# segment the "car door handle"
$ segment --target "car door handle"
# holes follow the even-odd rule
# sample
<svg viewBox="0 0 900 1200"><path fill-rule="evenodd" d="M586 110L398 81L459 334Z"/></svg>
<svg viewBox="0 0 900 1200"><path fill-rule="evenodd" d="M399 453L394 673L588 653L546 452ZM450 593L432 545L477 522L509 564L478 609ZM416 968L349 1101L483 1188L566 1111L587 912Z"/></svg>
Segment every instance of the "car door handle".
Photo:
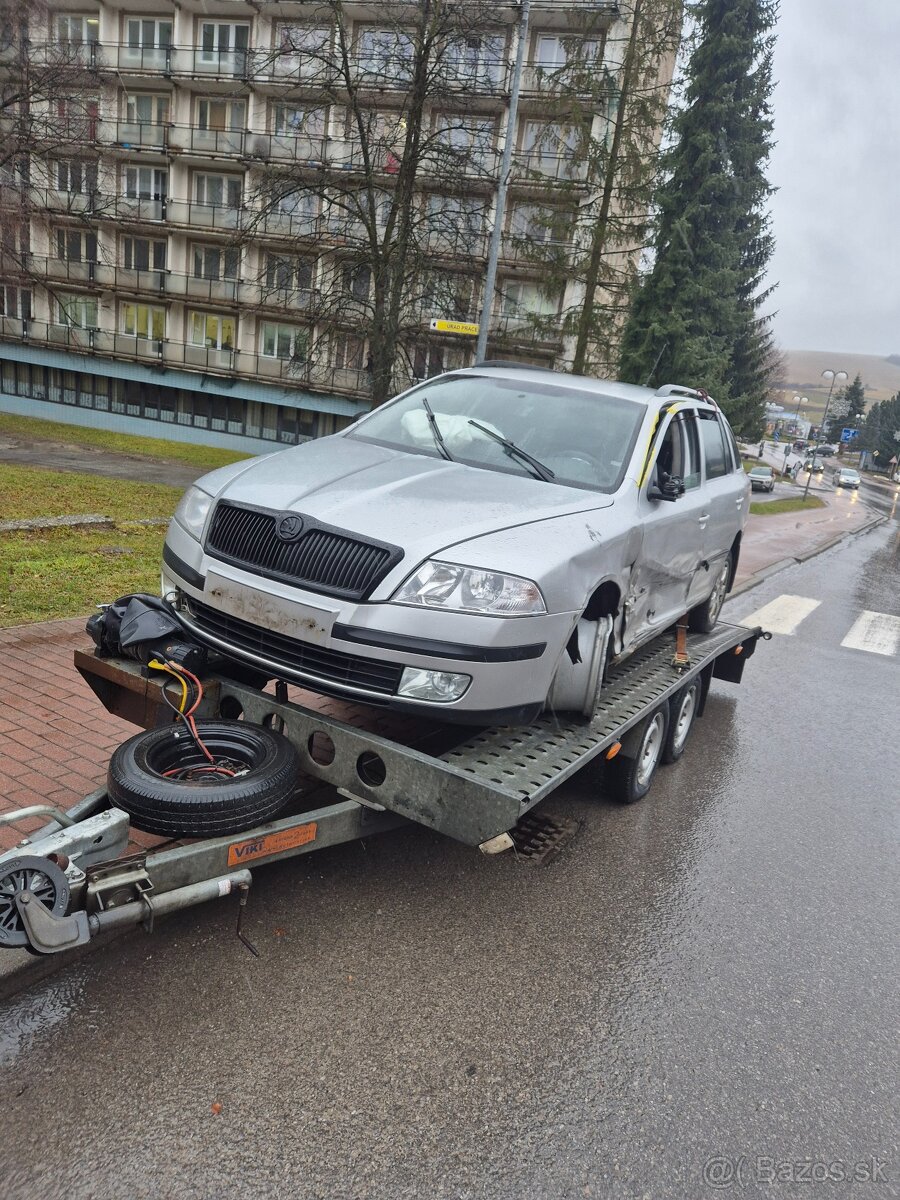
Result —
<svg viewBox="0 0 900 1200"><path fill-rule="evenodd" d="M738 499L735 501L737 507L741 508L744 502L744 498L742 497Z"/></svg>
<svg viewBox="0 0 900 1200"><path fill-rule="evenodd" d="M702 514L698 519L698 523L700 524L701 528L705 528L709 518L709 514Z"/></svg>

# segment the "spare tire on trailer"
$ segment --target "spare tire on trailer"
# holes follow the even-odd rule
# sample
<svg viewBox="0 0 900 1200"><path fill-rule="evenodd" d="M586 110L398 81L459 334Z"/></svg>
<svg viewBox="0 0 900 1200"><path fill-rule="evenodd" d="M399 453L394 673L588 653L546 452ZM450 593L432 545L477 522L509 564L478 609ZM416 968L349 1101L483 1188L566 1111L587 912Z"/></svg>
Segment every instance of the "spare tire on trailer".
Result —
<svg viewBox="0 0 900 1200"><path fill-rule="evenodd" d="M108 767L107 790L111 801L130 815L134 826L142 831L167 836L211 837L241 833L275 817L298 790L302 775L300 756L290 741L277 731L240 721L197 721L198 735L216 759L229 759L239 770L232 778L205 773L205 758L183 725L177 724L142 731L115 749ZM192 778L173 779L165 774L171 770L195 770Z"/></svg>

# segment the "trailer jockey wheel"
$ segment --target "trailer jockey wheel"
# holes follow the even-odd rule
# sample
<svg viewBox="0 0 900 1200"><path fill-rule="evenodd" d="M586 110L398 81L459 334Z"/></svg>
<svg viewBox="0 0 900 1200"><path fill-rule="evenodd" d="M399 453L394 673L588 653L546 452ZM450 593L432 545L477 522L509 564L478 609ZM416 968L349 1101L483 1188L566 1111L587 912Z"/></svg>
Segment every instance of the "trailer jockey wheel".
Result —
<svg viewBox="0 0 900 1200"><path fill-rule="evenodd" d="M65 916L69 901L69 885L65 874L56 864L45 858L31 855L24 855L0 864L0 947L30 947L29 939L16 902L16 897L27 890L55 917Z"/></svg>
<svg viewBox="0 0 900 1200"><path fill-rule="evenodd" d="M157 727L133 736L114 751L108 768L107 791L113 803L128 813L135 828L167 837L211 837L242 832L273 819L289 802L303 782L300 755L288 738L274 730L242 721L197 721L197 733L219 767L212 766L194 741L180 725Z"/></svg>

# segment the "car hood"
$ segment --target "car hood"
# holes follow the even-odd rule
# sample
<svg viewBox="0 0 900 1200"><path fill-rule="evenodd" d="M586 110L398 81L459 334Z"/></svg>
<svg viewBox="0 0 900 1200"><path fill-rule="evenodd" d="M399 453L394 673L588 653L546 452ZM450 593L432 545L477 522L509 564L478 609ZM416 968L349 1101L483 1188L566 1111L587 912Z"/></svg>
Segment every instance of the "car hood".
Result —
<svg viewBox="0 0 900 1200"><path fill-rule="evenodd" d="M405 550L405 567L473 537L570 514L606 508L612 504L612 496L404 452L342 436L320 439L247 463L222 486L213 474L205 485L220 498L282 511L295 511L360 535L396 544Z"/></svg>

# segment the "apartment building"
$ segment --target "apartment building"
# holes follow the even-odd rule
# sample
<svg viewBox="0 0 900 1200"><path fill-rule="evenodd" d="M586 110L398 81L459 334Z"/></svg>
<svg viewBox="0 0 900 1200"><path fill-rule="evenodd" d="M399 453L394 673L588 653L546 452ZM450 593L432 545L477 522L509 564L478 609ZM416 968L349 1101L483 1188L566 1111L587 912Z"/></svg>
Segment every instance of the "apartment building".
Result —
<svg viewBox="0 0 900 1200"><path fill-rule="evenodd" d="M370 329L379 289L365 252L373 230L389 230L402 168L415 55L400 0L344 4L344 25L336 30L326 5L311 0L48 0L48 7L29 6L28 29L7 30L0 42L0 71L39 77L38 95L0 121L0 138L27 129L15 153L0 157L0 408L83 423L256 450L337 431L371 406ZM614 0L533 0L490 337L490 355L565 367L570 347L559 316L577 304L579 281L565 278L566 258L576 252L570 214L596 201L597 187L568 104L595 140L607 136L615 109L615 80L629 29ZM440 49L440 77L420 110L424 137L442 153L422 153L409 203L419 230L416 253L407 259L402 334L394 372L395 386L473 361L474 339L432 328L436 318L477 322L508 121L511 76L522 28L519 3L469 1L473 24L448 32ZM369 190L375 226L360 219L356 196ZM579 92L566 74L591 81ZM673 64L660 63L664 83Z"/></svg>

